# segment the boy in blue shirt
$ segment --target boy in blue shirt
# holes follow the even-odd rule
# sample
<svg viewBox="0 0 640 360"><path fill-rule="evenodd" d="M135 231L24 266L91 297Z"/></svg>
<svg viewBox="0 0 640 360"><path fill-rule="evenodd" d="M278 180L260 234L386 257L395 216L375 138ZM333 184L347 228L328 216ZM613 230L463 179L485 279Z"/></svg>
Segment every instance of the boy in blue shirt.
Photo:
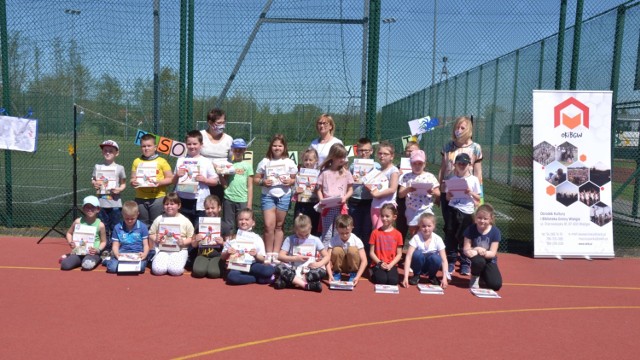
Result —
<svg viewBox="0 0 640 360"><path fill-rule="evenodd" d="M147 258L149 254L148 229L146 225L138 220L139 211L138 204L134 201L128 201L123 204L122 211L123 220L115 226L112 235L112 250L113 254L110 260L106 261L107 273L116 273L118 268L118 259L120 255L124 253L132 254L138 254L142 262L141 265L140 273L144 273L147 262Z"/></svg>

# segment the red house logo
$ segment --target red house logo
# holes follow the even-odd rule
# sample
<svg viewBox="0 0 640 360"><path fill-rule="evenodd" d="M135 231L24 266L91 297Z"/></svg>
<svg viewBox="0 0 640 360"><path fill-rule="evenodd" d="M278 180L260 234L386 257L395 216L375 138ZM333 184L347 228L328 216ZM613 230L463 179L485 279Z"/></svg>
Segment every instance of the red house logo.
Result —
<svg viewBox="0 0 640 360"><path fill-rule="evenodd" d="M579 101L572 96L554 107L554 127L558 127L562 124L570 129L574 129L581 124L585 127L589 129L589 107Z"/></svg>

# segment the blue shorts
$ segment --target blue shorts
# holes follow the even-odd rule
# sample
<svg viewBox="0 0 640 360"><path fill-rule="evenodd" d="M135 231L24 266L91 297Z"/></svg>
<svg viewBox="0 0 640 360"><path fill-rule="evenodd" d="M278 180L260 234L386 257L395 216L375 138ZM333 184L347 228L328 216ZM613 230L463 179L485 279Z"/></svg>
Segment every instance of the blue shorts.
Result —
<svg viewBox="0 0 640 360"><path fill-rule="evenodd" d="M281 197L277 197L269 195L261 194L261 206L262 210L269 210L275 208L280 211L287 212L289 208L291 201L292 191L286 194Z"/></svg>

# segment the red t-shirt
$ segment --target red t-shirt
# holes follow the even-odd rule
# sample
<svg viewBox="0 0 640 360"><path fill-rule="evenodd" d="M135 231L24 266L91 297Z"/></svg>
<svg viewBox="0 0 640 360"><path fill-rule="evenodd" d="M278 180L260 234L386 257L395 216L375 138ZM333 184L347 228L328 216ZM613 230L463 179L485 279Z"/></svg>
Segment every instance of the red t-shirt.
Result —
<svg viewBox="0 0 640 360"><path fill-rule="evenodd" d="M397 254L397 248L403 246L403 238L400 232L395 228L391 231L387 232L377 229L373 230L370 237L369 244L375 246L374 250L377 257L385 263L391 263ZM376 266L372 262L371 267Z"/></svg>

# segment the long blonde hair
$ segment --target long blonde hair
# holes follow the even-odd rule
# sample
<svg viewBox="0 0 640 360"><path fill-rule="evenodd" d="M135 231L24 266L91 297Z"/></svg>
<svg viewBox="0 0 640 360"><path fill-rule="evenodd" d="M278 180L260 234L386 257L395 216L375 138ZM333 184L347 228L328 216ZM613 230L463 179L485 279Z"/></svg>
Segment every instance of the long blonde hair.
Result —
<svg viewBox="0 0 640 360"><path fill-rule="evenodd" d="M461 116L456 119L452 131L452 140L455 142L459 142L465 144L472 138L473 132L473 124L470 117L465 116ZM456 137L455 131L459 125L464 122L466 122L466 130L462 133L460 137Z"/></svg>

